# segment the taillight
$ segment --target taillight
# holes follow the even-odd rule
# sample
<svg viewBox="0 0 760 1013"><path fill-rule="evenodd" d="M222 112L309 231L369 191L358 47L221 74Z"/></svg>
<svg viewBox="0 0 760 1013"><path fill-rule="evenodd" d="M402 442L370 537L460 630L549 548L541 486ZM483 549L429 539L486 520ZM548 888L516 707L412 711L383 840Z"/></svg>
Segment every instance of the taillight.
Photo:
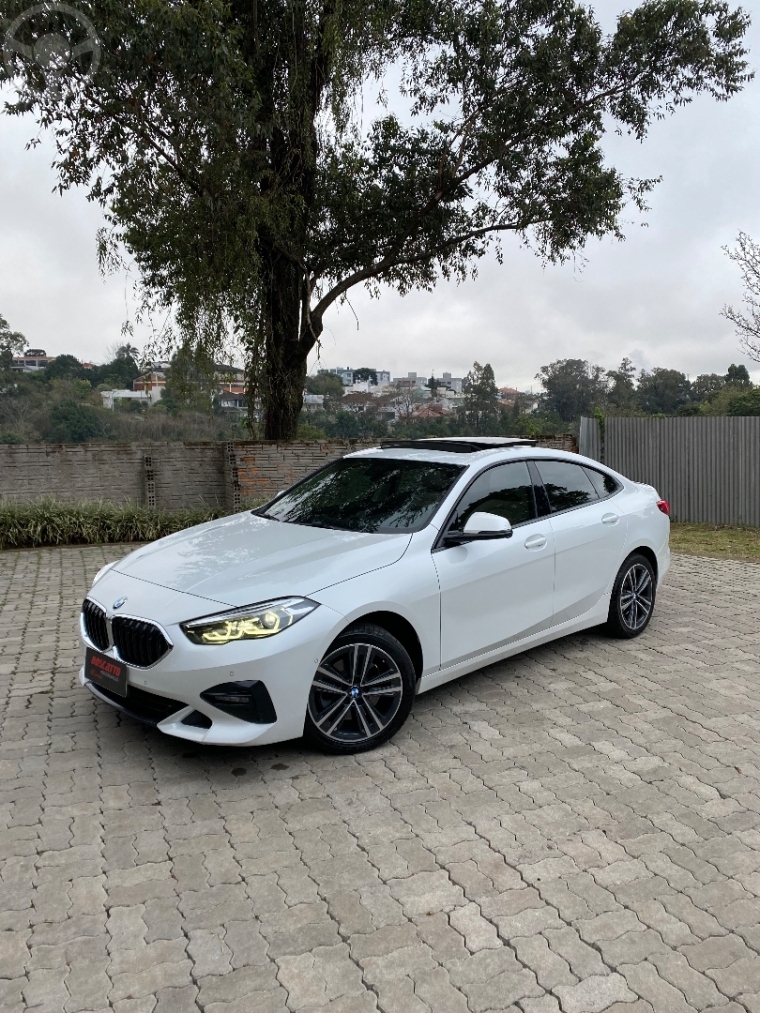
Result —
<svg viewBox="0 0 760 1013"><path fill-rule="evenodd" d="M659 500L656 505L661 512L667 516L671 515L670 514L670 508L668 502L664 500Z"/></svg>

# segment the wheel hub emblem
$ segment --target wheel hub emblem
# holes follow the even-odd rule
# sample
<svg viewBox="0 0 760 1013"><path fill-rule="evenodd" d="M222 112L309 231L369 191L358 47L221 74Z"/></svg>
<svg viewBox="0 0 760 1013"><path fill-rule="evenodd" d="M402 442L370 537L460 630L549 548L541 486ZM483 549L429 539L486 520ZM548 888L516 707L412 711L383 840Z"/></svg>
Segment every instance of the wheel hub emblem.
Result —
<svg viewBox="0 0 760 1013"><path fill-rule="evenodd" d="M351 696L355 698L359 696L359 688L355 687L351 689Z"/></svg>

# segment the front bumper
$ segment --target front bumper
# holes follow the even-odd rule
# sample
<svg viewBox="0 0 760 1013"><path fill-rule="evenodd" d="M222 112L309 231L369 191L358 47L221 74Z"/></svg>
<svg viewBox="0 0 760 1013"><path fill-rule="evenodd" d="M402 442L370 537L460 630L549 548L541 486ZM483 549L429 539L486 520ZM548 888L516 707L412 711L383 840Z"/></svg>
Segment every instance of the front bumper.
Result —
<svg viewBox="0 0 760 1013"><path fill-rule="evenodd" d="M257 641L241 641L224 645L199 645L191 643L177 624L162 623L173 645L172 649L152 668L140 668L128 665L128 692L126 698L118 697L86 680L84 665L79 673L80 681L100 700L128 715L156 727L166 734L200 743L223 745L246 745L272 743L300 737L303 732L309 691L316 667L343 623L341 615L328 607L321 605L295 625L272 637ZM213 705L203 695L221 685L232 683L259 684L266 692L260 693L262 721L243 720ZM97 600L108 595L97 595L99 584L89 596ZM141 616L148 621L157 621L142 609ZM84 646L95 647L82 635ZM114 655L114 648L109 648L104 654ZM271 701L271 709L266 708L266 698Z"/></svg>

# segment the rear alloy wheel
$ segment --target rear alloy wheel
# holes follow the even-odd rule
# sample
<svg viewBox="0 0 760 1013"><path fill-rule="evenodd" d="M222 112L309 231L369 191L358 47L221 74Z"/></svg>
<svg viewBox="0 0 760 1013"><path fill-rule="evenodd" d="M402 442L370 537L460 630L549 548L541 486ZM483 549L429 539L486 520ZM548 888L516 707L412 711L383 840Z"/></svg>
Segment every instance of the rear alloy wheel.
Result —
<svg viewBox="0 0 760 1013"><path fill-rule="evenodd" d="M305 727L306 736L324 751L345 754L369 750L390 739L405 721L411 709L416 687L416 674L409 655L401 643L384 629L372 623L352 627L334 641L319 666L313 680L309 695Z"/></svg>
<svg viewBox="0 0 760 1013"><path fill-rule="evenodd" d="M641 634L649 624L654 608L656 592L656 582L653 568L646 556L636 553L628 557L618 572L611 596L609 613L606 628L613 635L622 638L632 638Z"/></svg>

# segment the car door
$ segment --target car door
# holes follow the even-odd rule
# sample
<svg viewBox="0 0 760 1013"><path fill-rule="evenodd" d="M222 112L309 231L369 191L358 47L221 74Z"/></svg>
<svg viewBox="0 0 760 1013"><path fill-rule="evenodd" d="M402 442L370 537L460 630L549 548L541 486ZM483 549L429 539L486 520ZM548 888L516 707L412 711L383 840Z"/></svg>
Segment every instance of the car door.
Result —
<svg viewBox="0 0 760 1013"><path fill-rule="evenodd" d="M627 519L613 494L618 485L610 478L605 488L605 475L569 461L536 459L533 463L540 478L554 536L555 560L554 603L554 624L570 620L590 610L607 591L619 567L626 540ZM539 512L543 512L540 488L538 494Z"/></svg>
<svg viewBox="0 0 760 1013"><path fill-rule="evenodd" d="M530 472L524 460L495 466L481 473L463 494L433 554L440 585L441 601L441 667L445 668L488 652L550 624L553 610L553 536L550 518L538 518ZM476 511L494 513L509 520L513 528L512 537L445 546L445 531L461 532L469 516Z"/></svg>

